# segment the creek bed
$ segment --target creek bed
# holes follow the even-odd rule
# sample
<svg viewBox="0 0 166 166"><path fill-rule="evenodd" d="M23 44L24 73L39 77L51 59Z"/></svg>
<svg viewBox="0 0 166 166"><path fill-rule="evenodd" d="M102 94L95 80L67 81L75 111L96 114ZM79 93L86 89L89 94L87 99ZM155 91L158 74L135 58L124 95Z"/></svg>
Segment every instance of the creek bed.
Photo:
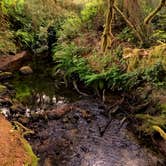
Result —
<svg viewBox="0 0 166 166"><path fill-rule="evenodd" d="M40 159L39 164L41 166L152 166L165 165L165 160L160 156L154 152L142 145L127 128L127 122L122 124L122 118L113 118L111 121L104 113L107 106L97 99L93 98L92 96L86 97L79 96L74 90L63 87L64 86L58 87L56 83L60 79L52 80L50 73L50 68L40 61L34 66L34 74L27 76L22 76L17 73L11 82L16 90L16 96L26 107L25 117L29 119L25 124L25 125L36 133L29 136L27 138L31 145L34 151ZM110 123L102 136L101 132L110 121Z"/></svg>

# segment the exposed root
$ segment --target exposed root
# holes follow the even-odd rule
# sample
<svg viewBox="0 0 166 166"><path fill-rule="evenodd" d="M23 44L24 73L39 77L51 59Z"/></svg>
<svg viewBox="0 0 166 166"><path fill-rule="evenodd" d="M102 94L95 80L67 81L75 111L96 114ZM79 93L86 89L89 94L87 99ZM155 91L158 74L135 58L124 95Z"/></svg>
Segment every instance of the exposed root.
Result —
<svg viewBox="0 0 166 166"><path fill-rule="evenodd" d="M17 121L12 121L13 123L19 131L20 132L22 137L24 137L26 135L30 134L34 134L34 131L24 126L20 123Z"/></svg>
<svg viewBox="0 0 166 166"><path fill-rule="evenodd" d="M84 96L88 96L89 95L85 93L80 91L78 88L76 81L74 81L72 82L75 89L78 93Z"/></svg>

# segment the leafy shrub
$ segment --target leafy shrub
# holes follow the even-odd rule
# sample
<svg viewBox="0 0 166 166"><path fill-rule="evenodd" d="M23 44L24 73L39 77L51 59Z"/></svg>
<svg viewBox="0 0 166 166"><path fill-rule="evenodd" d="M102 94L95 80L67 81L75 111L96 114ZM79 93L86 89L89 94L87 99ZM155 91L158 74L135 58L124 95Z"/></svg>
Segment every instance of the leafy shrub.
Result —
<svg viewBox="0 0 166 166"><path fill-rule="evenodd" d="M84 23L86 23L87 28L91 29L94 28L98 27L100 24L101 26L105 23L103 22L104 18L104 1L102 0L92 0L88 2L87 2L83 8L81 12L81 18Z"/></svg>
<svg viewBox="0 0 166 166"><path fill-rule="evenodd" d="M64 71L64 78L66 85L68 81L76 79L76 80L80 80L86 85L94 88L95 89L101 90L105 89L118 90L128 90L132 88L140 83L139 77L139 73L136 72L126 73L120 69L118 65L114 63L109 67L103 68L103 70L99 72L98 72L93 69L92 69L87 60L87 59L81 56L84 55L87 49L78 47L74 44L62 44L55 47L54 48L54 54L53 58L54 60L57 64L54 69L54 73L55 72L59 69Z"/></svg>
<svg viewBox="0 0 166 166"><path fill-rule="evenodd" d="M120 34L118 34L117 38L128 42L136 42L136 38L135 38L134 34L130 28L126 27L125 27Z"/></svg>
<svg viewBox="0 0 166 166"><path fill-rule="evenodd" d="M73 76L76 80L78 76L79 79L83 79L86 74L90 72L90 71L87 64L86 60L80 56L87 50L78 47L73 44L65 45L67 44L62 44L57 46L56 46L53 51L54 53L55 51L53 58L57 65L54 70L55 71L58 69L64 70L65 72L64 76L64 80L71 79Z"/></svg>
<svg viewBox="0 0 166 166"><path fill-rule="evenodd" d="M15 43L20 46L24 48L32 49L34 51L38 50L41 48L47 47L47 28L53 24L56 19L64 10L60 8L61 7L57 5L54 0L45 1L37 0L14 0L16 1L10 0L2 0L1 2L1 6L3 13L5 16L9 25L9 29L13 34L13 42L15 38Z"/></svg>
<svg viewBox="0 0 166 166"><path fill-rule="evenodd" d="M166 34L164 30L157 30L153 33L152 38L153 38L158 40L164 43L166 43Z"/></svg>
<svg viewBox="0 0 166 166"><path fill-rule="evenodd" d="M8 14L13 13L13 12L18 14L22 14L24 7L24 2L26 1L22 0L14 0L16 1L10 0L2 0L1 2L1 6L3 13Z"/></svg>
<svg viewBox="0 0 166 166"><path fill-rule="evenodd" d="M102 7L99 7L102 5L103 1L101 0L91 0L93 1L89 1L89 2L85 4L85 6L81 12L81 16L83 21L86 21L91 20L98 14L98 10Z"/></svg>
<svg viewBox="0 0 166 166"><path fill-rule="evenodd" d="M81 20L78 15L72 12L70 12L66 17L66 18L63 22L60 27L60 29L57 33L57 35L61 41L68 39L72 39L76 37L79 34L81 26L82 26L82 24Z"/></svg>
<svg viewBox="0 0 166 166"><path fill-rule="evenodd" d="M146 80L148 82L156 84L158 86L160 86L165 87L166 85L166 72L164 68L163 67L162 63L159 62L155 64L154 65L149 67L149 68L144 69L144 72L142 76L144 80Z"/></svg>
<svg viewBox="0 0 166 166"><path fill-rule="evenodd" d="M24 45L29 47L30 49L31 45L32 43L33 45L34 40L33 36L31 36L33 35L27 32L21 31L23 30L18 30L15 35L16 38L20 41L21 41L22 45L23 43L22 48Z"/></svg>

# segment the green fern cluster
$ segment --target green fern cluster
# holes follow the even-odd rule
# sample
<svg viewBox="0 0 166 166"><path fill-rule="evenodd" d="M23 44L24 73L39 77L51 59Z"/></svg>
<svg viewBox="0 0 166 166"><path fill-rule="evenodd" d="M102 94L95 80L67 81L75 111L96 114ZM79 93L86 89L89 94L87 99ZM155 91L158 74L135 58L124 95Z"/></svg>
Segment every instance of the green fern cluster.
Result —
<svg viewBox="0 0 166 166"><path fill-rule="evenodd" d="M74 44L62 44L55 47L54 48L54 54L53 58L57 65L55 66L54 70L55 74L59 69L64 71L64 79L65 83L70 82L70 80L80 80L87 86L100 90L106 89L117 90L128 90L139 84L140 80L139 81L139 76L140 74L136 72L126 73L120 69L118 65L115 64L101 72L97 72L92 69L88 63L88 61L82 56L86 53L87 49L78 47Z"/></svg>
<svg viewBox="0 0 166 166"><path fill-rule="evenodd" d="M80 56L83 55L86 51L86 49L84 48L80 48L75 45L75 44L72 43L67 45L66 44L62 44L57 46L53 49L54 54L53 58L54 60L57 64L55 68L54 67L54 71L56 71L59 69L64 70L65 72L64 76L64 80L68 79L68 80L72 78L73 77L79 77L79 79L83 80L85 75L88 75L86 74L90 73L90 69L88 66L87 61L83 58Z"/></svg>

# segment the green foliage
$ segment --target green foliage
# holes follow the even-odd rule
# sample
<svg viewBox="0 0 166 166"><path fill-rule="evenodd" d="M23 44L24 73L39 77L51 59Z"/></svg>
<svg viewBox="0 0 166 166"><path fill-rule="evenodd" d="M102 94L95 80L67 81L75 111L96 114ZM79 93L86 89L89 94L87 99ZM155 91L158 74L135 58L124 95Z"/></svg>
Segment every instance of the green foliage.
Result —
<svg viewBox="0 0 166 166"><path fill-rule="evenodd" d="M144 69L144 71L142 75L143 80L147 82L151 82L150 83L155 85L159 87L166 87L166 72L161 62L159 62L155 64L154 65L149 67L149 68Z"/></svg>
<svg viewBox="0 0 166 166"><path fill-rule="evenodd" d="M89 74L91 75L86 75L84 79L85 79L85 84L89 85L95 88L96 89L101 89L99 90L106 89L110 89L115 90L117 85L117 81L118 81L121 74L120 70L119 70L116 66L111 68L107 71L105 71L97 74L93 73Z"/></svg>
<svg viewBox="0 0 166 166"><path fill-rule="evenodd" d="M81 12L81 16L83 21L88 21L93 19L98 13L99 9L100 9L102 4L103 4L103 1L101 0L91 0L93 1L89 1L89 2L85 4L85 6Z"/></svg>
<svg viewBox="0 0 166 166"><path fill-rule="evenodd" d="M7 14L11 13L10 14L14 12L20 14L22 14L24 6L24 2L26 1L22 0L2 0L1 3L1 8L3 13Z"/></svg>
<svg viewBox="0 0 166 166"><path fill-rule="evenodd" d="M24 45L29 47L29 49L34 42L34 36L31 34L25 31L23 31L20 29L16 32L15 36L20 42L21 40L21 45L22 43L24 47Z"/></svg>
<svg viewBox="0 0 166 166"><path fill-rule="evenodd" d="M31 94L31 90L30 87L29 87L26 85L19 85L21 86L17 86L16 89L16 97L19 101L23 101L27 99Z"/></svg>
<svg viewBox="0 0 166 166"><path fill-rule="evenodd" d="M83 81L84 84L93 88L96 89L102 90L103 89L107 89L124 91L129 90L134 87L138 85L140 82L139 77L140 74L136 72L126 73L120 69L118 65L112 63L112 66L104 68L103 67L103 71L97 72L92 69L85 58L81 56L85 54L86 50L85 48L80 48L73 44L65 45L67 44L62 44L60 45L59 45L54 48L54 52L55 52L53 57L55 62L57 63L56 67L54 68L54 72L55 72L59 69L64 71L64 76L65 84L68 80L69 82L74 79Z"/></svg>
<svg viewBox="0 0 166 166"><path fill-rule="evenodd" d="M7 29L6 27L5 27L9 32L13 34L11 41L7 46L13 46L12 44L16 44L17 50L18 51L20 50L17 48L24 49L30 49L35 52L39 50L45 50L46 47L47 49L47 38L48 38L47 34L48 34L47 30L54 22L59 16L60 15L65 15L61 13L64 11L56 4L54 0L45 1L37 0L2 0L0 5L6 22L8 25ZM4 52L3 45L0 48L1 52ZM16 52L15 50L11 52ZM12 49L15 47L12 47L11 51Z"/></svg>
<svg viewBox="0 0 166 166"><path fill-rule="evenodd" d="M78 79L83 79L86 74L90 72L85 59L80 56L86 51L86 49L78 47L73 44L65 45L66 44L62 44L60 45L59 45L54 48L54 53L55 51L53 58L55 62L56 60L57 65L54 70L60 69L65 71L64 78L64 80L74 77L75 77L76 80L76 75L80 78Z"/></svg>
<svg viewBox="0 0 166 166"><path fill-rule="evenodd" d="M166 32L163 30L157 30L153 33L152 38L156 39L161 42L166 43Z"/></svg>
<svg viewBox="0 0 166 166"><path fill-rule="evenodd" d="M87 2L81 11L81 18L84 23L85 23L87 24L83 26L85 26L89 29L91 29L95 27L98 27L98 25L102 25L104 24L103 19L104 21L104 1L102 0L92 0L88 2Z"/></svg>
<svg viewBox="0 0 166 166"><path fill-rule="evenodd" d="M142 120L143 122L141 126L140 125L139 129L149 135L150 133L151 135L154 131L153 126L156 125L162 127L164 129L166 129L166 116L161 114L162 115L157 116L153 116L146 114L137 114L136 117L137 118Z"/></svg>
<svg viewBox="0 0 166 166"><path fill-rule="evenodd" d="M0 54L6 55L7 53L9 56L9 53L13 53L15 54L17 50L17 47L15 43L14 42L14 35L11 31L7 30L4 31L6 32L1 32L0 30Z"/></svg>
<svg viewBox="0 0 166 166"><path fill-rule="evenodd" d="M158 106L159 107L154 110L156 111L156 109L158 110L157 114L154 115L152 111L150 115L149 113L147 114L137 114L136 117L137 118L141 120L142 121L142 125L139 127L139 131L140 130L144 132L149 135L150 133L151 135L154 131L153 125L154 126L158 126L165 130L166 130L166 105L164 104L162 104Z"/></svg>
<svg viewBox="0 0 166 166"><path fill-rule="evenodd" d="M66 17L66 19L64 19L63 24L60 25L60 29L57 33L57 35L59 38L59 40L72 39L74 38L79 34L80 30L80 29L82 25L81 19L79 17L76 13L70 12Z"/></svg>
<svg viewBox="0 0 166 166"><path fill-rule="evenodd" d="M136 42L136 40L135 36L133 32L130 28L126 27L125 27L120 34L117 35L117 38L128 42Z"/></svg>

